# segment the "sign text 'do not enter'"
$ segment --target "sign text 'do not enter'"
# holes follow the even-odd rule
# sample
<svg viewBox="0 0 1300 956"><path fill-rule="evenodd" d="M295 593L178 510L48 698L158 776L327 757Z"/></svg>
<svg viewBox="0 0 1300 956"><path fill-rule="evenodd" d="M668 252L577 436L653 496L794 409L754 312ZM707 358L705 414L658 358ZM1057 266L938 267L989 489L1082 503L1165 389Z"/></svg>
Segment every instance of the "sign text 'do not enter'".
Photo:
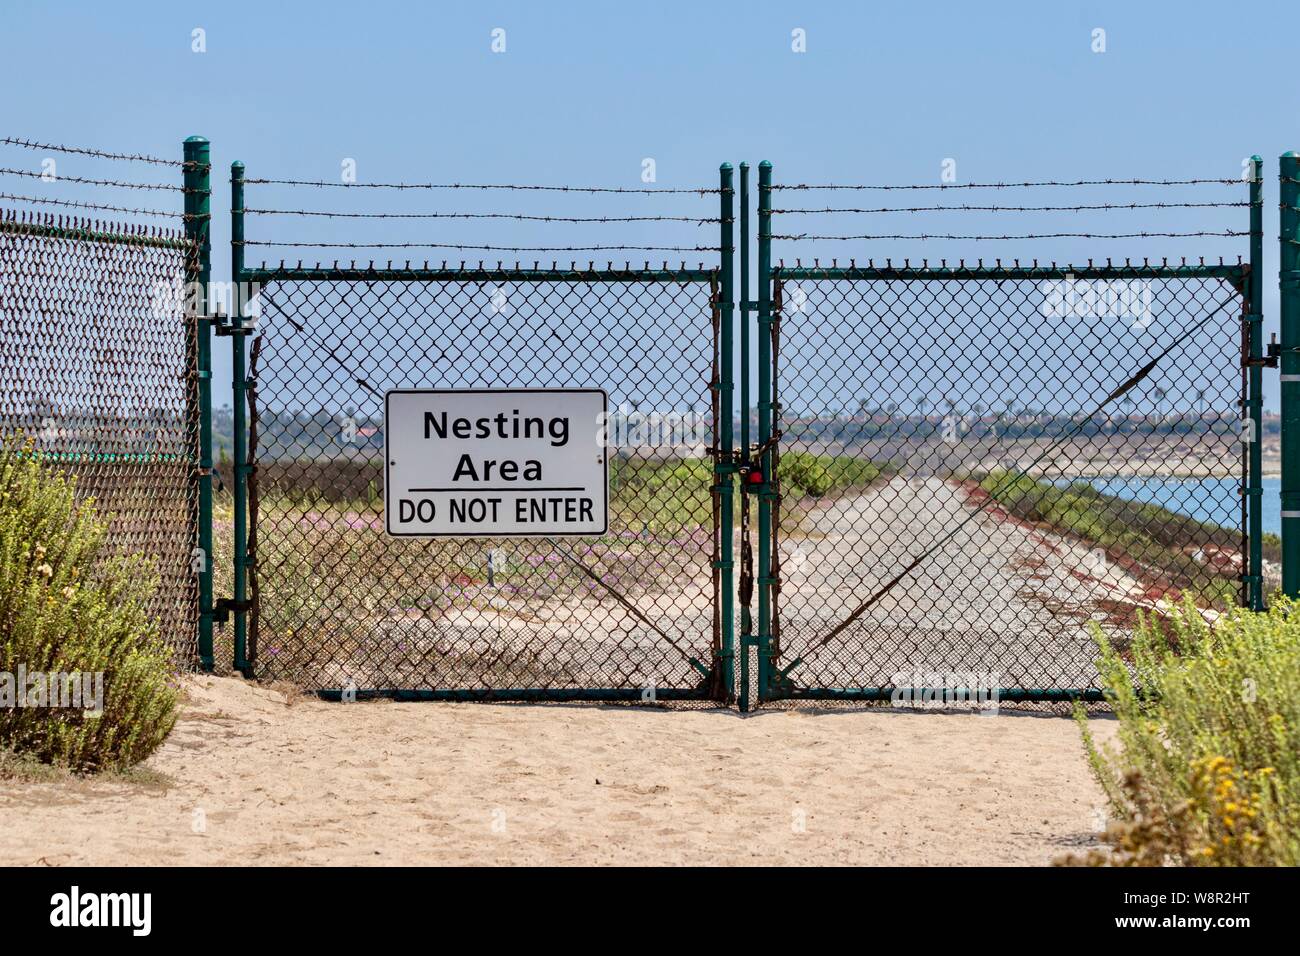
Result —
<svg viewBox="0 0 1300 956"><path fill-rule="evenodd" d="M599 389L411 390L392 390L385 396L385 518L387 533L397 536L516 536L601 535L607 530L607 468L602 426L607 408L607 393Z"/></svg>

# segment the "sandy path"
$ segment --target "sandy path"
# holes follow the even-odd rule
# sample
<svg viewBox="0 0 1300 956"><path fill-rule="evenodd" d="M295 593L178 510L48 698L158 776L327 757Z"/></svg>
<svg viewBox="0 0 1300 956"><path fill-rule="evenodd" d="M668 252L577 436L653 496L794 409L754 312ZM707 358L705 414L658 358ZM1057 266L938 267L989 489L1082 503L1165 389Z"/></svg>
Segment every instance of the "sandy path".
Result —
<svg viewBox="0 0 1300 956"><path fill-rule="evenodd" d="M227 678L194 679L184 717L168 742L146 765L171 780L159 788L105 781L39 784L0 780L0 864L190 864L599 863L1040 864L1090 841L1103 803L1082 758L1077 730L1069 719L1012 712L995 716L885 711L776 711L743 717L733 712L557 706L297 702L288 707L279 693ZM1112 721L1097 719L1100 736L1110 737ZM207 826L194 832L199 810Z"/></svg>
<svg viewBox="0 0 1300 956"><path fill-rule="evenodd" d="M1000 673L1004 686L1073 688L1094 684L1097 650L1085 622L1106 617L1097 610L1097 599L1128 600L1143 589L1119 567L1082 544L995 516L991 510L981 513L831 643L808 654L819 639L947 531L957 527L975 511L968 491L956 482L937 477L893 477L861 493L819 502L783 518L782 630L787 659L805 655L797 679L804 684L889 685L895 674L921 669L951 673Z"/></svg>

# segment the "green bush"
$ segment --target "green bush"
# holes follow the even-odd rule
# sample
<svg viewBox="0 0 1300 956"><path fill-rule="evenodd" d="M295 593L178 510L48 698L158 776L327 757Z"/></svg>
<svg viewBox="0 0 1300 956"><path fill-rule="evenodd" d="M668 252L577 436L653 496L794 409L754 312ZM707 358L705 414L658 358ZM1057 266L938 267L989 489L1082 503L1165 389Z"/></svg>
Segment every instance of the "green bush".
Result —
<svg viewBox="0 0 1300 956"><path fill-rule="evenodd" d="M1300 865L1300 604L1278 598L1266 614L1235 608L1210 623L1189 601L1166 618L1144 617L1133 640L1130 666L1098 631L1094 631L1101 651L1100 672L1119 722L1117 747L1098 748L1081 711L1078 715L1090 763L1121 821L1109 836L1119 852L1115 862L1196 865Z"/></svg>
<svg viewBox="0 0 1300 956"><path fill-rule="evenodd" d="M811 497L820 497L833 490L868 484L883 474L881 466L867 459L845 456L818 455L807 452L788 451L781 454L778 465L778 476L784 489L789 493Z"/></svg>
<svg viewBox="0 0 1300 956"><path fill-rule="evenodd" d="M833 480L819 456L803 452L786 452L780 456L777 473L783 487L793 492L814 497L822 496L833 487Z"/></svg>
<svg viewBox="0 0 1300 956"><path fill-rule="evenodd" d="M113 555L107 547L107 524L96 515L92 502L76 500L73 481L43 466L31 448L8 441L0 449L0 749L80 771L125 768L145 758L160 745L174 725L177 696L171 656L144 608L157 583L156 574L144 558ZM102 675L102 710L97 716L87 707L17 706L18 696L34 692L31 675ZM27 676L21 687L17 682L20 666Z"/></svg>

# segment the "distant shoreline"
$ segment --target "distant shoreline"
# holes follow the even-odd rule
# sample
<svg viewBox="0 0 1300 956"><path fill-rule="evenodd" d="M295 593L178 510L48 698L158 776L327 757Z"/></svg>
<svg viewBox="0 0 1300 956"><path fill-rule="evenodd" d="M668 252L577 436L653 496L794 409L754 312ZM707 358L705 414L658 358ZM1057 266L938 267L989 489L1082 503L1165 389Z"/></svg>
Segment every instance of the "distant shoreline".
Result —
<svg viewBox="0 0 1300 956"><path fill-rule="evenodd" d="M1147 472L1130 470L1114 471L1082 471L1062 480L1109 480L1122 479L1167 480L1171 481L1240 479L1240 473L1235 471L1230 473L1197 472L1192 470L1158 471ZM1264 468L1261 479L1281 479L1280 469Z"/></svg>

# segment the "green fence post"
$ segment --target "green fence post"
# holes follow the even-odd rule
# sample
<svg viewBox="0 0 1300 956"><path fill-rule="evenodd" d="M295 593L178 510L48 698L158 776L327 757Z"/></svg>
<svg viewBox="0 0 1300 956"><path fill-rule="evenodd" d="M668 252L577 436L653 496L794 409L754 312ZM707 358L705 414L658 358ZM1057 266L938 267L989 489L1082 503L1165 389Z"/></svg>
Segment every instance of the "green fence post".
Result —
<svg viewBox="0 0 1300 956"><path fill-rule="evenodd" d="M197 279L199 296L193 298L186 289L186 301L197 303L198 317L195 323L196 344L195 349L198 444L197 503L198 520L197 541L201 562L198 577L198 650L201 668L207 672L213 669L212 492L211 376L211 339L209 294L211 247L211 209L210 142L202 136L191 136L183 142L184 227L186 236L198 247Z"/></svg>
<svg viewBox="0 0 1300 956"><path fill-rule="evenodd" d="M721 262L720 343L719 422L714 426L720 430L721 454L714 462L720 497L721 573L721 639L720 658L725 699L731 700L735 693L734 649L733 530L733 479L736 469L734 458L733 386L734 260L735 245L733 168L729 162L720 166L720 234Z"/></svg>
<svg viewBox="0 0 1300 956"><path fill-rule="evenodd" d="M771 186L772 164L764 159L759 165L759 183L758 310L758 443L764 447L772 435L773 415L771 368L772 291L771 270ZM771 452L765 447L759 463L762 479L758 487L758 547L757 570L758 616L757 629L758 671L758 696L760 703L766 698L772 682L771 637L771 481L774 476L770 474Z"/></svg>
<svg viewBox="0 0 1300 956"><path fill-rule="evenodd" d="M1279 239L1280 338L1281 462L1282 589L1287 597L1300 596L1300 354L1295 351L1300 345L1300 153L1289 151L1279 159L1280 200Z"/></svg>
<svg viewBox="0 0 1300 956"><path fill-rule="evenodd" d="M248 677L252 677L251 666L247 658L247 615L245 609L247 590L247 546L248 482L246 402L247 374L245 364L245 335L237 331L232 336L233 466L234 497L233 540L234 668ZM235 291L232 329L241 329L245 322L244 251L244 163L237 161L231 165L231 239L232 273Z"/></svg>
<svg viewBox="0 0 1300 956"><path fill-rule="evenodd" d="M1252 178L1249 191L1250 209L1250 272L1248 310L1249 355L1252 362L1249 372L1248 414L1250 418L1252 441L1248 447L1248 486L1245 490L1248 508L1248 524L1249 554L1246 575L1248 607L1259 612L1264 609L1262 562L1262 401L1263 315L1262 296L1263 274L1263 251L1262 158L1256 155L1251 158Z"/></svg>
<svg viewBox="0 0 1300 956"><path fill-rule="evenodd" d="M749 248L750 230L749 207L749 164L743 161L740 165L740 327L739 344L740 366L740 448L743 459L748 462L751 445L750 422L750 321ZM749 689L750 679L750 649L753 631L750 602L746 599L740 607L741 624L739 645L741 657L739 699L739 709L746 713L750 707ZM742 507L748 510L748 487L742 483L738 493L743 497ZM748 541L742 543L742 548L747 547Z"/></svg>

